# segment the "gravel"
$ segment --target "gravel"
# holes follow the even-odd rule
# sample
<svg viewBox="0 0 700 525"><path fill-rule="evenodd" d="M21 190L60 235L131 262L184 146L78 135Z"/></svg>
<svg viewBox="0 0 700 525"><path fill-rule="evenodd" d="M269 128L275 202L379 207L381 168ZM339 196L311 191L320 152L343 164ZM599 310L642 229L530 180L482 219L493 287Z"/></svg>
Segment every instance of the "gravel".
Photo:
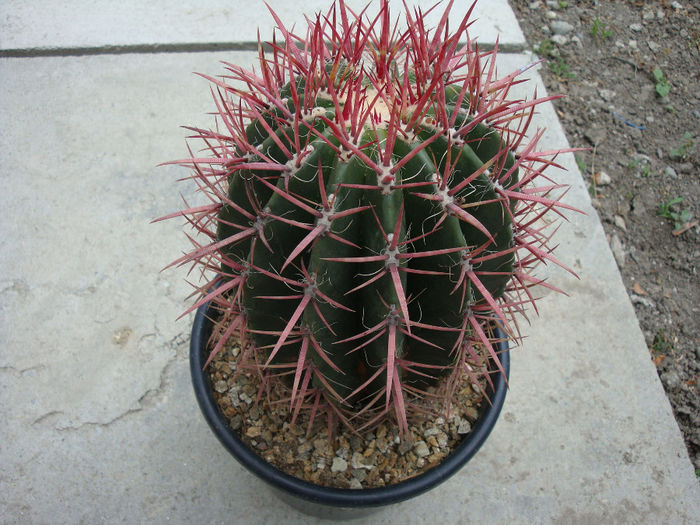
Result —
<svg viewBox="0 0 700 525"><path fill-rule="evenodd" d="M260 379L257 374L236 373L235 350L229 348L219 353L210 365L210 378L219 408L247 445L264 459L286 473L319 485L355 489L384 486L410 478L439 464L471 430L471 424L478 418L478 408L483 398L483 388L474 388L465 380L448 412L441 416L413 421L409 425L410 436L400 436L396 426L384 422L361 437L342 426L329 436L326 422L319 415L309 429L309 412L301 412L292 426L288 402L280 403L289 393L283 388L271 388L268 396L258 399ZM439 407L426 406L428 410L436 411Z"/></svg>

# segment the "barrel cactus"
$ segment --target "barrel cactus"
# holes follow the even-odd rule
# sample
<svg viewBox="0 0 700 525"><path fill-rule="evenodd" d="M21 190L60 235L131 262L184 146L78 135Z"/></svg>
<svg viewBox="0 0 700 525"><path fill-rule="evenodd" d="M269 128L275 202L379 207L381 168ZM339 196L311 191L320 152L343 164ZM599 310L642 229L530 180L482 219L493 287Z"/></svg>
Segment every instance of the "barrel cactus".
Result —
<svg viewBox="0 0 700 525"><path fill-rule="evenodd" d="M286 384L292 410L324 408L332 419L362 429L390 417L403 429L438 381L448 398L460 378L475 377L485 360L500 368L492 327L497 324L513 341L519 338L515 317L535 298L531 290L544 282L531 274L536 263L552 261L546 215L559 214L561 188L542 173L558 152L537 151L541 130L526 136L536 106L552 97L510 101L506 96L522 71L498 79L495 75L496 50L483 52L468 39L469 12L452 32L447 29L450 3L434 28L428 28L422 11L405 9L405 30L391 21L387 0L380 3L378 15L356 14L341 0L326 13L309 20L305 37L299 37L275 16L281 40L260 48L257 72L226 63L227 74L220 78L206 77L212 84L217 116L216 129L191 128L207 152L174 162L189 167L206 203L169 215L185 217L200 235L189 237L195 247L173 264L199 265L209 277L197 289L202 293L192 309L212 300L220 314L212 344L212 358L233 337L241 342L238 370L257 368L266 380Z"/></svg>

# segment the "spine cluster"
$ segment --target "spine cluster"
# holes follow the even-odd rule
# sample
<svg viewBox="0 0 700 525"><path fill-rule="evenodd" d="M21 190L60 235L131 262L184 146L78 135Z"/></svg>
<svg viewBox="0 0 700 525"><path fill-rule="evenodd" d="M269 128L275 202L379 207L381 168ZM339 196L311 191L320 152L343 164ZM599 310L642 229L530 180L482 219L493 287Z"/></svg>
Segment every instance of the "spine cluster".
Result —
<svg viewBox="0 0 700 525"><path fill-rule="evenodd" d="M239 370L257 369L267 381L287 382L291 410L324 408L331 418L362 430L390 416L406 429L409 416L429 398L439 377L445 402L465 375L475 381L487 361L500 368L490 329L496 322L513 341L520 338L515 318L535 299L531 288L545 284L531 273L539 262L555 261L547 244L552 234L543 216L560 213L562 188L543 173L557 153L536 150L542 131L527 133L535 107L553 97L510 101L506 96L522 71L497 79L495 65L497 49L483 53L467 38L470 10L453 32L447 30L451 1L436 28L426 28L423 12L406 10L403 30L391 21L386 0L375 17L353 12L341 2L309 21L307 33L300 38L277 20L283 43L272 41L266 54L261 45L257 72L227 63L224 78L211 78L217 113L216 130L191 129L208 153L175 162L188 167L207 203L168 216L185 217L199 235L191 237L193 250L172 264L196 264L206 277L194 308L211 300L221 313L212 344L212 358L231 337L240 339Z"/></svg>

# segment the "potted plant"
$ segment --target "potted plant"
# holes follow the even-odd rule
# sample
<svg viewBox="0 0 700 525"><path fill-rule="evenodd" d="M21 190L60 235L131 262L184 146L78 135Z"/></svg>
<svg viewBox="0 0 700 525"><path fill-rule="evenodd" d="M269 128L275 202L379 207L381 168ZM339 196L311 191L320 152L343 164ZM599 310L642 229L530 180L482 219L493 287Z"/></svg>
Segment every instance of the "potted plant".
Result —
<svg viewBox="0 0 700 525"><path fill-rule="evenodd" d="M190 128L205 151L175 162L190 168L204 202L165 217L185 217L198 235L189 236L194 248L172 264L199 266L202 278L192 310L198 309L192 334L191 369L199 404L219 439L246 466L279 489L304 501L339 507L368 507L392 503L423 492L451 475L475 453L492 428L504 399L508 372L508 343L520 339L516 318L535 300L532 289L548 285L531 273L536 263L558 263L547 246L552 222L540 219L561 213L563 188L543 173L559 152L537 151L542 131L526 135L536 106L555 97L511 101L507 96L522 70L499 79L495 75L496 49L483 53L466 35L473 6L453 31L448 31L449 2L435 27L427 28L424 13L406 8L402 27L391 20L387 0L381 1L378 14L355 13L341 1L310 20L303 37L285 27L273 12L281 38L261 47L257 72L227 63L224 77L210 77L217 117L213 129Z"/></svg>

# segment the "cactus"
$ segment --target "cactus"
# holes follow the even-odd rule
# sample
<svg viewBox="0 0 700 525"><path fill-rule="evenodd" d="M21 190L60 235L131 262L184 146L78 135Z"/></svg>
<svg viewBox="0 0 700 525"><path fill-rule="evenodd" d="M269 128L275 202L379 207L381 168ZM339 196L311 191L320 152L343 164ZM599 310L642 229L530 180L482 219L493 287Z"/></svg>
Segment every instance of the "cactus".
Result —
<svg viewBox="0 0 700 525"><path fill-rule="evenodd" d="M515 317L533 300L532 286L549 285L531 274L536 263L552 261L547 224L539 219L568 207L558 200L563 188L542 174L558 152L536 151L542 130L525 137L536 106L555 97L509 101L506 96L524 69L500 79L495 76L496 49L483 53L467 38L470 10L452 33L447 30L451 1L435 28L427 28L422 12L405 8L405 31L390 22L388 2L383 0L376 18L354 13L341 2L309 21L306 38L298 37L275 17L283 44L272 41L268 55L260 48L257 73L226 63L227 76L211 78L218 119L216 130L190 128L209 152L174 162L189 167L208 204L190 207L167 217L185 217L202 237L190 237L195 248L172 264L197 264L211 276L198 289L202 295L189 311L211 300L222 314L212 344L211 359L233 336L241 341L238 370L257 367L268 381L286 381L292 409L324 407L329 415L357 429L364 429L386 418L394 418L403 430L420 402L441 377L443 402L466 372L476 382L478 368L487 358L500 367L490 326L495 322L514 341L520 338Z"/></svg>

